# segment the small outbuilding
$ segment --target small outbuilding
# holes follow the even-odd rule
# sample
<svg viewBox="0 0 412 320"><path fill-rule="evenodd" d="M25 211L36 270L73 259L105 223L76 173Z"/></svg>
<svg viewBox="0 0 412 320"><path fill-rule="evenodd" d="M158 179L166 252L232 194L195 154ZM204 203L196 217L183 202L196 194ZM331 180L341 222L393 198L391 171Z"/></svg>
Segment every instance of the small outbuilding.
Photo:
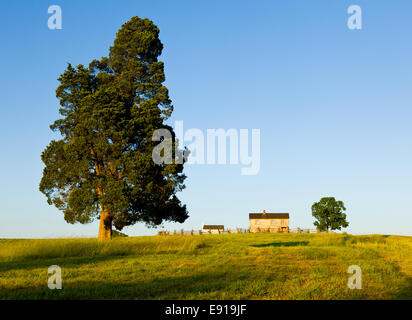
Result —
<svg viewBox="0 0 412 320"><path fill-rule="evenodd" d="M205 232L214 234L218 234L223 233L224 229L224 225L203 225L202 230L202 232Z"/></svg>

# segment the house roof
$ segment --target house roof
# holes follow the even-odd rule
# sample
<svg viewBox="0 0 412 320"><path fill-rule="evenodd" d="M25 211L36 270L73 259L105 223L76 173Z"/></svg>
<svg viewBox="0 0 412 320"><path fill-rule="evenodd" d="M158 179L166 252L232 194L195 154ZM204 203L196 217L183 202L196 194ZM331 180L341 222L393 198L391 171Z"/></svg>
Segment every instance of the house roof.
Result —
<svg viewBox="0 0 412 320"><path fill-rule="evenodd" d="M204 224L203 229L224 229L224 225L205 225Z"/></svg>
<svg viewBox="0 0 412 320"><path fill-rule="evenodd" d="M260 213L250 213L249 215L249 219L289 219L289 213L264 213L266 214Z"/></svg>

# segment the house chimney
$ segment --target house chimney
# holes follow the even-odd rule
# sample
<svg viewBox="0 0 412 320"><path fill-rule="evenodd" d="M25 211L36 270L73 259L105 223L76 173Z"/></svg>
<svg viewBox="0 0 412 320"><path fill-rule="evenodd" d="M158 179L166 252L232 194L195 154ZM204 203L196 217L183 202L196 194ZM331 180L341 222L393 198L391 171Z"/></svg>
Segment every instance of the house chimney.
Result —
<svg viewBox="0 0 412 320"><path fill-rule="evenodd" d="M263 215L267 214L266 213L265 209L264 211L263 209Z"/></svg>

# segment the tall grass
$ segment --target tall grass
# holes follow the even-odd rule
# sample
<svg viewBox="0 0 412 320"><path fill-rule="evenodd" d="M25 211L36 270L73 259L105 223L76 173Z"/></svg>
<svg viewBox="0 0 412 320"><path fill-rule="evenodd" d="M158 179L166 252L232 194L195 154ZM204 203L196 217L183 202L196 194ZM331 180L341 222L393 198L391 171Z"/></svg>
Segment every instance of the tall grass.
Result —
<svg viewBox="0 0 412 320"><path fill-rule="evenodd" d="M4 240L0 240L0 262L6 262L30 260L39 260L44 259L82 257L87 258L91 258L107 256L119 256L170 253L192 253L205 246L205 241L201 237L193 238L182 236L172 236L170 237L160 237L122 238L116 238L111 241L99 241L96 239L63 239L17 240L12 241Z"/></svg>
<svg viewBox="0 0 412 320"><path fill-rule="evenodd" d="M263 234L231 234L191 236L166 236L115 238L111 241L102 242L92 239L0 240L0 299L224 299L412 299L412 237L374 235L356 236L345 234ZM63 290L49 290L47 286L47 267L55 263L62 268ZM350 290L347 286L349 265L358 265L362 268L363 290Z"/></svg>

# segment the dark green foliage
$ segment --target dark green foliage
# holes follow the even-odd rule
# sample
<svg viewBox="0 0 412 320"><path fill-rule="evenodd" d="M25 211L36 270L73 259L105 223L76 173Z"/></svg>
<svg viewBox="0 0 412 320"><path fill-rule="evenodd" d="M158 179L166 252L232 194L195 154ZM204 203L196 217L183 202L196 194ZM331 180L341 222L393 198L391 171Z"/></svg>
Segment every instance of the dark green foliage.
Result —
<svg viewBox="0 0 412 320"><path fill-rule="evenodd" d="M113 230L112 235L113 238L118 237L128 237L128 235L126 235L126 234L116 230Z"/></svg>
<svg viewBox="0 0 412 320"><path fill-rule="evenodd" d="M336 201L334 197L323 197L320 201L313 204L312 207L312 216L318 220L314 222L315 226L322 231L334 230L338 229L340 231L342 227L346 228L349 224L346 220L346 215L344 212L346 209L342 201Z"/></svg>
<svg viewBox="0 0 412 320"><path fill-rule="evenodd" d="M175 194L184 188L183 164L155 164L152 159L152 150L160 142L152 141L152 134L156 129L167 128L174 136L173 129L163 123L171 114L173 109L167 88L163 85L165 79L163 62L157 60L164 47L158 37L159 29L150 20L133 17L129 22L125 23L118 32L109 56L91 62L88 67L81 65L74 67L69 64L66 70L58 79L60 83L56 91L61 107L59 111L62 117L51 125L52 130L60 132L62 140L52 141L42 154L41 158L45 166L39 190L47 196L49 204L53 204L64 213L65 221L72 223L87 223L97 219L102 208L108 212L115 227L120 230L125 226L141 221L151 226L159 225L164 221L184 222L188 217L186 206L181 204ZM182 157L182 151L177 151L177 156Z"/></svg>

